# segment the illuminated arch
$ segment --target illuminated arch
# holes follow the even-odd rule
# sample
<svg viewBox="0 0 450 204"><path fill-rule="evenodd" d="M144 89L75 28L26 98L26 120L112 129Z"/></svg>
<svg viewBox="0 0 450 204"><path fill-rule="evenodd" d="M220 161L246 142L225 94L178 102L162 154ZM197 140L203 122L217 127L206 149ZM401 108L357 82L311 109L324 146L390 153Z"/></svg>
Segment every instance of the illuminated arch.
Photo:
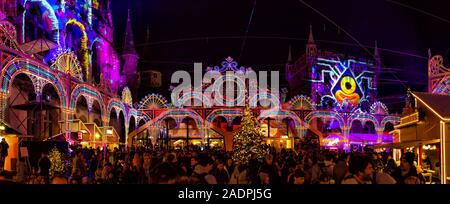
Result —
<svg viewBox="0 0 450 204"><path fill-rule="evenodd" d="M123 113L126 124L127 123L129 118L124 105L121 101L115 98L113 98L108 101L107 109L106 113L108 117L108 120L110 115L113 108L116 112L118 116L119 115L121 111Z"/></svg>
<svg viewBox="0 0 450 204"><path fill-rule="evenodd" d="M259 117L259 120L264 119L269 117L274 118L283 119L288 118L292 119L295 123L295 126L298 127L302 126L306 126L306 124L294 113L290 111L284 110L270 110L266 111L261 111L261 113Z"/></svg>
<svg viewBox="0 0 450 204"><path fill-rule="evenodd" d="M88 71L89 67L88 47L88 38L85 27L84 25L75 19L69 19L66 24L65 26L72 25L79 27L82 32L83 36L81 40L81 48L83 55L81 61L82 66L85 70L86 74L86 78L87 80L89 75Z"/></svg>
<svg viewBox="0 0 450 204"><path fill-rule="evenodd" d="M56 31L56 35L55 35L53 40L59 45L60 45L59 38L60 40L59 31L59 23L54 11L54 10L51 5L46 1L48 0L24 0L23 3L23 8L26 8L26 4L29 2L40 2L42 7L44 7L49 13L49 17L51 21L52 25L52 31ZM28 10L24 10L22 17L22 41L25 42L25 21L26 11Z"/></svg>
<svg viewBox="0 0 450 204"><path fill-rule="evenodd" d="M344 120L341 115L336 112L332 111L316 111L312 112L305 117L305 122L308 124L310 124L311 120L315 118L328 118L335 119L338 121L339 125L342 130L343 130L345 126L346 128Z"/></svg>
<svg viewBox="0 0 450 204"><path fill-rule="evenodd" d="M132 107L132 97L130 89L127 87L125 87L122 92L122 101L125 105L126 104L130 107Z"/></svg>
<svg viewBox="0 0 450 204"><path fill-rule="evenodd" d="M299 110L316 110L316 106L311 100L309 97L302 95L297 95L289 102L291 106L292 109Z"/></svg>
<svg viewBox="0 0 450 204"><path fill-rule="evenodd" d="M105 112L104 113L105 109L103 99L100 94L95 88L84 84L80 84L72 91L70 103L70 108L71 110L75 110L76 105L76 101L77 101L79 96L83 95L86 99L91 98L98 101L100 106L101 106L101 115L103 116Z"/></svg>
<svg viewBox="0 0 450 204"><path fill-rule="evenodd" d="M218 109L220 110L215 110L210 113L206 118L206 125L207 127L211 126L212 123L214 119L218 116L230 116L234 117L238 116L242 116L242 110L238 109Z"/></svg>
<svg viewBox="0 0 450 204"><path fill-rule="evenodd" d="M400 122L400 117L396 116L386 116L388 117L384 117L382 121L380 123L380 127L383 131L384 130L387 123L389 122L393 124L394 125L399 124Z"/></svg>
<svg viewBox="0 0 450 204"><path fill-rule="evenodd" d="M51 72L46 69L41 67L33 62L23 59L19 58L11 61L2 69L0 81L1 87L1 93L8 94L10 89L12 85L11 80L18 74L23 73L41 78L55 86L55 88L61 100L61 104L63 108L67 108L67 102L68 96L59 76Z"/></svg>
<svg viewBox="0 0 450 204"><path fill-rule="evenodd" d="M351 129L352 122L355 120L364 121L369 121L373 122L374 126L375 126L375 130L378 130L379 128L379 123L376 117L370 114L366 113L354 113L349 117L347 121L348 121L347 127L350 129Z"/></svg>
<svg viewBox="0 0 450 204"><path fill-rule="evenodd" d="M151 93L153 94L149 94L142 99L137 108L138 109L161 109L168 108L167 101L162 95Z"/></svg>
<svg viewBox="0 0 450 204"><path fill-rule="evenodd" d="M187 102L193 99L195 100L199 100L201 104L208 108L213 106L212 105L211 102L208 97L204 97L202 93L195 92L191 92L191 93L184 94L179 100L175 101L173 101L174 106L177 107L181 107ZM191 105L193 106L196 104L194 103Z"/></svg>
<svg viewBox="0 0 450 204"><path fill-rule="evenodd" d="M197 124L197 126L199 129L203 127L204 122L200 115L196 112L192 110L188 109L178 109L172 110L174 109L170 109L159 115L150 122L152 124L160 125L160 122L164 120L164 119L168 117L175 118L181 118L190 117L194 119L194 120Z"/></svg>
<svg viewBox="0 0 450 204"><path fill-rule="evenodd" d="M269 100L272 103L273 107L280 107L280 102L278 97L271 93L267 93L268 92L264 93L259 93L253 96L251 96L250 101L250 107L257 107L257 102L264 98L265 99Z"/></svg>
<svg viewBox="0 0 450 204"><path fill-rule="evenodd" d="M370 113L372 114L381 115L388 115L389 113L388 109L385 104L384 104L381 102L378 101L376 102L375 103L371 105L370 109Z"/></svg>
<svg viewBox="0 0 450 204"><path fill-rule="evenodd" d="M54 60L53 64L51 66L52 69L58 70L62 72L70 75L76 78L82 82L83 82L82 70L80 66L77 58L73 52L68 50L66 50L57 55L57 56Z"/></svg>

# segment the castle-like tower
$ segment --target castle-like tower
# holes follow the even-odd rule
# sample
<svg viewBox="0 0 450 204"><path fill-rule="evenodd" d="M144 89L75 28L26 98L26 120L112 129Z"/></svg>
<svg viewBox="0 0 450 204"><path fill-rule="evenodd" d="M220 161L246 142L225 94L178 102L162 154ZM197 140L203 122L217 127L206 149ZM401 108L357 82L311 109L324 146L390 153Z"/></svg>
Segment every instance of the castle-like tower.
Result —
<svg viewBox="0 0 450 204"><path fill-rule="evenodd" d="M122 52L123 67L121 81L121 86L123 87L128 86L132 92L135 97L138 89L138 78L137 69L139 57L136 51L135 46L133 35L132 25L130 15L130 10L128 10L128 15L126 27L125 37L124 48Z"/></svg>
<svg viewBox="0 0 450 204"><path fill-rule="evenodd" d="M290 87L290 96L305 95L310 97L312 102L318 105L318 107L326 109L331 108L347 111L351 111L360 108L365 111L368 111L370 104L374 103L377 99L377 82L380 76L381 70L381 60L376 43L372 60L324 50L319 50L314 39L312 25L309 28L309 34L305 49L305 53L295 61L292 59L291 48L289 48L288 60L286 64L286 78Z"/></svg>

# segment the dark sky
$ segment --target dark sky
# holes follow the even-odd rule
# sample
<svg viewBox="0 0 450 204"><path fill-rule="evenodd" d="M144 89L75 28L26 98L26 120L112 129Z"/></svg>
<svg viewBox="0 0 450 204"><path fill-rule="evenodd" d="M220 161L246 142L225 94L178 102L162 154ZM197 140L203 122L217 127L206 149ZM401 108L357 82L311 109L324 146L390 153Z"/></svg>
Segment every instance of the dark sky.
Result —
<svg viewBox="0 0 450 204"><path fill-rule="evenodd" d="M254 0L132 0L128 1L118 0L111 0L115 30L115 43L119 51L122 47L127 8L131 9L136 44L141 56L140 69L157 69L163 71L163 75L168 78L174 70L193 70L192 62L202 62L208 65L218 65L228 56L239 59L238 63L243 66L258 69L283 71L287 57L288 47L292 45L293 57L297 58L304 53L310 23L313 27L314 35L319 49L341 52L354 56L370 57L369 53L363 49L351 38L322 16L297 0L257 0L244 48L242 47ZM390 1L378 0L306 0L305 2L325 15L349 33L363 45L372 52L375 39L377 40L384 68L380 88L381 100L391 108L396 109L403 105L402 98L405 89L403 85L408 86L417 91L426 91L427 51L430 47L433 54L442 54L446 60L450 58L450 1L429 0L425 1L396 1L432 14L439 17L434 17ZM145 44L147 25L150 29L149 44ZM397 79L404 81L399 83Z"/></svg>

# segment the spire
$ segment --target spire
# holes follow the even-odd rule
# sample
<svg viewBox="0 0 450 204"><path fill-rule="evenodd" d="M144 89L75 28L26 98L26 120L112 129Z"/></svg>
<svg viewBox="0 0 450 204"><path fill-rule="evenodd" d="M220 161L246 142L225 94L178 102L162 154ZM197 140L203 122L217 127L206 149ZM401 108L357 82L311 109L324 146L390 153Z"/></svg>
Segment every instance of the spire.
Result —
<svg viewBox="0 0 450 204"><path fill-rule="evenodd" d="M292 56L291 49L291 45L289 45L289 49L287 62L289 63L292 62Z"/></svg>
<svg viewBox="0 0 450 204"><path fill-rule="evenodd" d="M306 45L306 54L308 57L312 57L316 56L317 50L316 44L315 44L312 31L312 26L310 23L310 28L308 41Z"/></svg>
<svg viewBox="0 0 450 204"><path fill-rule="evenodd" d="M135 48L133 36L132 26L131 24L130 13L130 9L128 9L128 15L126 28L125 39L123 54L137 54Z"/></svg>
<svg viewBox="0 0 450 204"><path fill-rule="evenodd" d="M310 29L309 33L308 44L315 44L313 36L312 27L311 23L310 25Z"/></svg>

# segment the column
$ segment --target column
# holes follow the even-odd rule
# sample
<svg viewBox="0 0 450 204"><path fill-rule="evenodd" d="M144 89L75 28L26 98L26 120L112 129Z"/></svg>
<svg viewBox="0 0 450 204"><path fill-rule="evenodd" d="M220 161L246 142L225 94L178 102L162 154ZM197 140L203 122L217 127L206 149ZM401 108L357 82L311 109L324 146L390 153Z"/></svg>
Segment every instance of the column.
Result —
<svg viewBox="0 0 450 204"><path fill-rule="evenodd" d="M382 141L383 131L385 131L381 128L379 128L376 130L377 134L377 144L380 144Z"/></svg>
<svg viewBox="0 0 450 204"><path fill-rule="evenodd" d="M8 99L8 94L6 93L0 92L0 122L3 122L4 124L6 117L6 110Z"/></svg>
<svg viewBox="0 0 450 204"><path fill-rule="evenodd" d="M349 136L349 132L350 130L348 126L344 126L342 130L343 131L344 141L343 140L344 146L344 150L346 151L350 151L350 144L349 140L350 140Z"/></svg>

